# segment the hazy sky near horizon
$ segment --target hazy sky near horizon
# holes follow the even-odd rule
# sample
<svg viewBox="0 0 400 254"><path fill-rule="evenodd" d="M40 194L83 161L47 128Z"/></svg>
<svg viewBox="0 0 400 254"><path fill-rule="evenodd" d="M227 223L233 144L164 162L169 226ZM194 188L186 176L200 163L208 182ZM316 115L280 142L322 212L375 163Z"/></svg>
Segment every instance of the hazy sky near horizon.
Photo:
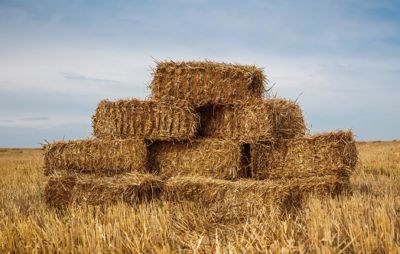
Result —
<svg viewBox="0 0 400 254"><path fill-rule="evenodd" d="M0 147L35 147L46 141L89 137L91 133L91 117L100 99L145 98L149 95L148 85L151 80L151 69L155 67L154 60L211 60L256 65L264 68L274 92L279 96L298 100L303 109L312 133L340 129L352 129L360 140L383 140L400 139L400 1L370 1L366 0L310 1L211 1L191 0L159 1L89 1L75 0L65 1L43 0L32 1L0 0Z"/></svg>

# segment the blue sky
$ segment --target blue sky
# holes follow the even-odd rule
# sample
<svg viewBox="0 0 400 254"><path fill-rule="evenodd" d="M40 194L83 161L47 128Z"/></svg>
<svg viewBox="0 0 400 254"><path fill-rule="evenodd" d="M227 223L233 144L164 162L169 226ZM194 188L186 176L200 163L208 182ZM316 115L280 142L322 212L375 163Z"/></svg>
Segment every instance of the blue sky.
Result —
<svg viewBox="0 0 400 254"><path fill-rule="evenodd" d="M151 79L151 69L155 67L154 60L212 60L256 65L263 67L273 87L273 92L280 96L298 100L303 109L312 133L340 129L353 129L359 140L400 140L400 1L340 1L202 1L198 0L152 1L68 1L40 0L34 1L0 0L0 147L35 147L46 141L89 137L91 133L91 117L100 99L145 98L150 93L147 87Z"/></svg>

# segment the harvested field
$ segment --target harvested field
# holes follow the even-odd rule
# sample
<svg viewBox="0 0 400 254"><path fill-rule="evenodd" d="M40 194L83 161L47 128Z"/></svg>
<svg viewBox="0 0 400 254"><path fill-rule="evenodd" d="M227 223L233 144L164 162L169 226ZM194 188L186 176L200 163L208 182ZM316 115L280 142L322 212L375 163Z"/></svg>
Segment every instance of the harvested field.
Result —
<svg viewBox="0 0 400 254"><path fill-rule="evenodd" d="M272 142L257 143L251 145L251 166L252 176L258 179L273 179L303 177L310 177L328 175L337 175L347 177L354 171L357 161L357 152L355 142L351 131L339 131L335 132L319 134L296 138L285 142L272 143Z"/></svg>
<svg viewBox="0 0 400 254"><path fill-rule="evenodd" d="M165 141L154 142L149 148L149 155L152 172L156 172L165 177L180 175L197 175L213 177L223 179L235 179L241 176L245 173L245 166L242 162L242 154L243 147L240 143L228 140L210 139L197 139L192 141L173 142Z"/></svg>
<svg viewBox="0 0 400 254"><path fill-rule="evenodd" d="M239 102L229 106L209 106L200 108L199 111L201 121L201 125L199 134L205 137L238 140L244 142L251 142L265 140L270 141L276 139L289 139L298 136L304 135L306 129L303 116L302 110L296 102L282 99L269 99L267 100L256 100Z"/></svg>
<svg viewBox="0 0 400 254"><path fill-rule="evenodd" d="M169 100L159 101L151 100L145 101L134 99L124 100L110 101L104 100L99 103L96 112L92 118L93 122L93 129L94 135L98 138L113 138L120 139L131 138L165 140L185 140L192 139L196 134L199 123L198 115L194 111L186 102L180 102Z"/></svg>
<svg viewBox="0 0 400 254"><path fill-rule="evenodd" d="M49 206L58 208L63 207L69 204L82 204L99 205L123 202L130 204L135 204L144 201L149 201L154 197L158 197L162 187L162 182L155 176L148 174L129 173L110 177L101 177L90 175L67 174L61 175L55 175L50 178L45 189L45 195L46 201Z"/></svg>
<svg viewBox="0 0 400 254"><path fill-rule="evenodd" d="M264 91L265 78L261 69L254 66L250 66L233 64L217 63L209 61L199 62L174 62L171 61L167 62L159 62L154 73L151 85L152 98L161 99L168 97L173 97L179 99L188 100L196 106L201 106L209 104L229 104L239 100L262 98Z"/></svg>
<svg viewBox="0 0 400 254"><path fill-rule="evenodd" d="M227 253L258 253L262 252L275 253L400 253L400 235L398 231L400 223L400 142L357 143L360 161L350 179L352 193L338 197L312 198L295 215L280 215L259 203L250 203L244 218L239 218L230 210L219 209L217 205L212 209L190 202L172 202L156 200L132 206L122 203L106 207L88 206L69 206L61 213L46 206L44 184L48 178L43 175L43 158L41 150L25 149L10 149L0 153L0 235L0 253L80 253L84 252L93 253ZM243 198L237 194L238 200Z"/></svg>
<svg viewBox="0 0 400 254"><path fill-rule="evenodd" d="M44 170L46 176L61 171L65 171L87 173L92 173L110 175L125 172L145 172L147 168L147 146L143 140L134 140L130 139L124 140L101 140L97 139L93 140L62 141L51 143L44 146L44 161L45 159Z"/></svg>

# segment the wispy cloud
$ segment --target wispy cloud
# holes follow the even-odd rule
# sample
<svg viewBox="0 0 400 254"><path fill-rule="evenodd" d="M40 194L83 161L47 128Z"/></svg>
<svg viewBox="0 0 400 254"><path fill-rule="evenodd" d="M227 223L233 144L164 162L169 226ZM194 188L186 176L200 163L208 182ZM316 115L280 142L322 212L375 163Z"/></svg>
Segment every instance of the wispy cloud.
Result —
<svg viewBox="0 0 400 254"><path fill-rule="evenodd" d="M0 119L0 123L13 123L14 121L15 120L7 119Z"/></svg>
<svg viewBox="0 0 400 254"><path fill-rule="evenodd" d="M72 72L63 72L62 75L63 75L65 79L70 80L81 81L85 81L96 82L104 84L104 83L111 84L121 84L122 82L114 80L104 79L97 78L84 76L84 75Z"/></svg>
<svg viewBox="0 0 400 254"><path fill-rule="evenodd" d="M17 117L7 116L0 119L0 127L10 127L33 128L47 128L54 127L58 126L58 127L70 124L78 124L82 125L83 124L90 125L91 121L90 116L89 117L85 115L84 116L66 115L59 116L55 115L53 115L46 117Z"/></svg>
<svg viewBox="0 0 400 254"><path fill-rule="evenodd" d="M38 122L47 121L51 119L47 117L23 117L21 118L9 118L3 119L5 118L0 118L0 126L14 126L25 125L28 123L34 123Z"/></svg>
<svg viewBox="0 0 400 254"><path fill-rule="evenodd" d="M26 117L24 118L20 118L17 120L26 121L45 121L50 119L47 117Z"/></svg>

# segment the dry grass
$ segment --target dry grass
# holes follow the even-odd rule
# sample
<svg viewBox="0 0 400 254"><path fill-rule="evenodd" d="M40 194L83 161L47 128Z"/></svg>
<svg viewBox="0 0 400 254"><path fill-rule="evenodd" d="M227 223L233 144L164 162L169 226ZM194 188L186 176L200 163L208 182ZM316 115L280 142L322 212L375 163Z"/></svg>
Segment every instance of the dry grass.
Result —
<svg viewBox="0 0 400 254"><path fill-rule="evenodd" d="M277 253L302 252L325 253L400 253L400 142L358 143L360 162L351 179L353 190L351 195L326 199L312 198L303 209L294 214L283 215L266 207L257 208L245 218L238 218L216 206L208 208L192 202L173 203L156 201L136 206L117 204L107 208L101 207L71 206L61 214L45 206L44 191L46 179L42 174L43 160L40 150L0 150L0 240L0 253L86 253L90 252L105 253L169 253L174 252L205 253L214 252L221 253L266 252ZM252 209L252 205L245 209Z"/></svg>

